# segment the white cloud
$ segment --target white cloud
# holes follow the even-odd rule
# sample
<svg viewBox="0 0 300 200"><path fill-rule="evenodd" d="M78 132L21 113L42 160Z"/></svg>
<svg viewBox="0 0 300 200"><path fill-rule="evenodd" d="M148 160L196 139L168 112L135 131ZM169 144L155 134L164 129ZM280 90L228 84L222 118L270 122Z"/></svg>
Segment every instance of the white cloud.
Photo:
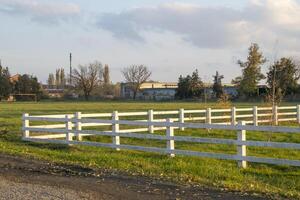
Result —
<svg viewBox="0 0 300 200"><path fill-rule="evenodd" d="M177 3L165 4L155 7L141 7L132 9L119 13L109 13L102 15L97 24L98 27L112 32L114 36L118 38L142 41L146 40L142 32L172 32L181 36L184 40L202 48L223 48L239 46L243 43L247 45L251 42L261 41L265 44L270 46L277 40L281 41L287 47L299 49L295 42L296 41L300 42L300 4L295 0L249 0L248 5L241 9L237 9L226 7L206 7L190 4L181 4Z"/></svg>
<svg viewBox="0 0 300 200"><path fill-rule="evenodd" d="M37 22L46 23L58 23L63 20L69 20L79 15L80 13L80 8L78 5L69 3L63 3L43 2L35 0L0 0L0 12L7 14L15 15L28 16L32 20Z"/></svg>

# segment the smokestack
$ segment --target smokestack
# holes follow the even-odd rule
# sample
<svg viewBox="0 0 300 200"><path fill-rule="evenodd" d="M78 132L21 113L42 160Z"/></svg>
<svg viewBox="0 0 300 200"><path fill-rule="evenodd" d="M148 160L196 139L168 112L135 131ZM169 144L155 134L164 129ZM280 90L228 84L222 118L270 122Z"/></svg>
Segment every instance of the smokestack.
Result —
<svg viewBox="0 0 300 200"><path fill-rule="evenodd" d="M70 85L72 85L72 53L70 53Z"/></svg>

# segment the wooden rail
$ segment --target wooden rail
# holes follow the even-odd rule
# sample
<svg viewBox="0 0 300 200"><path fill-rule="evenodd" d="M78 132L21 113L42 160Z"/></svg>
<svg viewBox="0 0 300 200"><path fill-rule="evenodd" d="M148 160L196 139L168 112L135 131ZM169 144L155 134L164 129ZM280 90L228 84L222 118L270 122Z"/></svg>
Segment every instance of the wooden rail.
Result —
<svg viewBox="0 0 300 200"><path fill-rule="evenodd" d="M34 142L41 142L74 145L83 145L105 147L109 147L118 150L125 149L155 152L167 154L173 157L176 155L184 155L205 157L238 161L238 165L243 168L246 168L248 162L254 162L283 165L300 166L300 160L295 160L247 156L247 146L280 148L289 149L300 149L300 144L296 143L273 142L259 141L250 141L246 139L246 131L254 131L282 133L296 134L300 133L300 127L266 126L257 125L264 123L272 123L276 125L282 121L293 121L300 122L300 106L278 107L271 108L254 106L253 108L210 109L202 110L187 110L181 109L177 111L156 111L119 113L117 110L112 113L83 114L79 112L74 114L58 115L31 116L27 113L23 114L23 140ZM237 145L237 155L200 152L175 149L175 142L184 142ZM237 135L236 139L205 138L186 136L174 136L174 129L179 129L183 131L186 129L212 129L237 131ZM146 147L121 144L121 138L131 138L161 140L166 142L166 148ZM109 144L105 143L81 141L83 137L92 135L107 136L112 136L112 143ZM110 126L110 130L103 131L91 130L83 130L84 127L94 127L96 126ZM33 121L54 122L61 124L38 125L30 126L30 122L35 122ZM122 117L128 117L145 116L147 119L119 119ZM133 128L120 130L120 125L133 126ZM159 130L165 130L165 135L153 134ZM38 133L40 135L34 135L30 132ZM187 121L195 121L192 123L187 123ZM194 116L186 116L192 114ZM178 117L170 117L176 115Z"/></svg>

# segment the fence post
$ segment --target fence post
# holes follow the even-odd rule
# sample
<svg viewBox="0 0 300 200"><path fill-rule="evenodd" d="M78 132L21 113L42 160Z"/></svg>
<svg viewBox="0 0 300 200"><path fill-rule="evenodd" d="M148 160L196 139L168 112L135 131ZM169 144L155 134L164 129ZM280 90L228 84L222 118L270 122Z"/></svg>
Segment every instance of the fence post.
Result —
<svg viewBox="0 0 300 200"><path fill-rule="evenodd" d="M25 128L29 127L29 120L25 118L29 116L29 114L28 113L24 113L22 119L23 125L22 129L27 129ZM30 136L30 132L27 130L23 130L23 139L28 138Z"/></svg>
<svg viewBox="0 0 300 200"><path fill-rule="evenodd" d="M211 108L207 108L206 113L206 122L207 124L211 124Z"/></svg>
<svg viewBox="0 0 300 200"><path fill-rule="evenodd" d="M297 123L300 124L300 105L297 105Z"/></svg>
<svg viewBox="0 0 300 200"><path fill-rule="evenodd" d="M278 107L276 104L273 108L273 121L274 125L278 125Z"/></svg>
<svg viewBox="0 0 300 200"><path fill-rule="evenodd" d="M258 111L257 106L254 106L253 109L253 124L254 126L258 126Z"/></svg>
<svg viewBox="0 0 300 200"><path fill-rule="evenodd" d="M153 110L148 110L148 121L149 123L153 122L154 119ZM154 133L154 126L153 125L149 125L148 129L149 133L152 133L150 134Z"/></svg>
<svg viewBox="0 0 300 200"><path fill-rule="evenodd" d="M185 119L184 113L184 109L180 109L179 112L179 122L183 124L184 122L184 117ZM185 129L182 125L180 128L181 131L184 131Z"/></svg>
<svg viewBox="0 0 300 200"><path fill-rule="evenodd" d="M70 141L74 140L73 139L71 131L72 131L72 120L71 122L72 117L69 115L65 115L66 123L65 121L66 135L66 140L68 143L68 145L70 145L69 142Z"/></svg>
<svg viewBox="0 0 300 200"><path fill-rule="evenodd" d="M240 143L237 147L237 151L238 155L239 156L243 157L246 156L246 145L242 145ZM238 142L246 141L246 130L244 130L242 129L238 131L237 136ZM238 162L238 166L244 168L244 170L247 166L247 161L243 160L239 161ZM245 123L244 121L240 121L239 123L238 121L238 125L242 126L246 124Z"/></svg>
<svg viewBox="0 0 300 200"><path fill-rule="evenodd" d="M120 136L118 136L119 128L119 124L115 121L119 120L118 111L114 111L112 114L112 122L113 120L112 127L112 133L116 135L114 136L113 137L113 144L116 145L116 148L117 151L120 151L120 147L119 149L117 146L120 145Z"/></svg>
<svg viewBox="0 0 300 200"><path fill-rule="evenodd" d="M175 146L174 139L171 139L172 136L173 138L174 134L174 127L171 127L173 126L169 124L173 122L171 119L167 119L166 121L168 125L167 126L166 132L167 142L167 150L170 152L175 149ZM172 157L175 157L175 154L174 153L170 153L171 158Z"/></svg>
<svg viewBox="0 0 300 200"><path fill-rule="evenodd" d="M78 131L76 135L77 137L77 139L78 141L82 141L82 137L80 133L78 132L82 130L82 124L80 120L82 119L81 112L77 112L75 113L76 123L76 131Z"/></svg>
<svg viewBox="0 0 300 200"><path fill-rule="evenodd" d="M231 123L232 125L236 125L236 107L232 107L231 110Z"/></svg>

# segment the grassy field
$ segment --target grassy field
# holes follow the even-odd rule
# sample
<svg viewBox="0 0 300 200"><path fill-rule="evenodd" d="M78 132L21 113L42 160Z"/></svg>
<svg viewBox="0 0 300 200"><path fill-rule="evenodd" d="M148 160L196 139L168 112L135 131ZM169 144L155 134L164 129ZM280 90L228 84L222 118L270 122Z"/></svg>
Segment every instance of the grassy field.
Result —
<svg viewBox="0 0 300 200"><path fill-rule="evenodd" d="M181 108L190 109L197 109L206 107L216 107L214 103L205 105L200 103L164 103L118 102L86 103L82 102L74 103L69 102L65 103L59 102L57 103L0 103L0 152L46 160L62 163L77 164L84 166L107 169L114 169L131 174L138 175L143 175L186 183L192 183L212 187L224 188L232 190L262 194L268 194L275 198L286 197L294 199L300 199L300 168L292 167L250 163L248 168L244 170L238 168L236 162L210 159L180 156L173 158L163 155L133 151L127 151L123 150L118 152L112 149L91 147L75 146L70 147L58 145L42 144L34 144L21 141L21 117L22 113L27 112L31 114L56 114L60 113L64 114L79 111L86 113L121 111L130 111L154 109L155 110L172 110ZM269 148L261 148L253 147L248 149L247 154L257 156L296 159L300 160L300 151L294 150L281 150ZM208 152L215 152L232 154L236 154L236 147L228 145L194 144L192 143L176 142L176 148ZM300 135L296 134L285 134L254 132L247 132L247 139L252 140L259 140L287 142L293 142L300 143ZM231 131L187 130L183 132L176 130L174 135L186 135L223 138L236 138L236 133ZM165 147L165 142L121 138L121 144L137 144L146 146ZM111 142L111 137L90 137L86 139L94 141ZM251 104L240 103L235 106L250 106Z"/></svg>

